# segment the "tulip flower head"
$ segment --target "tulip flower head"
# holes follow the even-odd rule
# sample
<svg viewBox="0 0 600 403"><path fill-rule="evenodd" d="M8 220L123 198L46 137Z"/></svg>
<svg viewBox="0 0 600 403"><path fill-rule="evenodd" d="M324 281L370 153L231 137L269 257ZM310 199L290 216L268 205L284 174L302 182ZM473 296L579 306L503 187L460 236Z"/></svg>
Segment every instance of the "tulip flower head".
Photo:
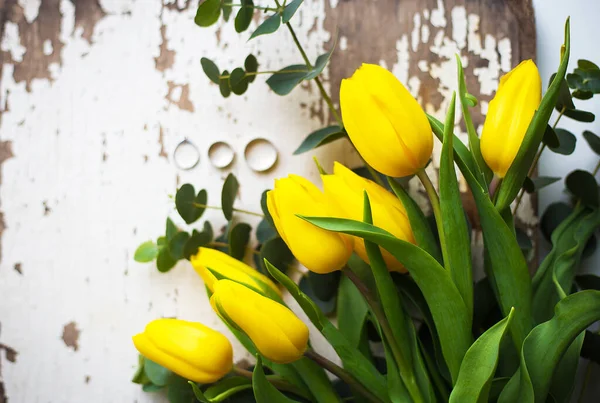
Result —
<svg viewBox="0 0 600 403"><path fill-rule="evenodd" d="M216 313L227 322L232 324L244 332L252 341L260 353L269 360L278 363L289 363L300 359L307 347L309 332L307 326L288 308L281 304L263 296L256 292L238 283L228 280L220 280L214 284L214 292L210 299L211 304Z"/></svg>
<svg viewBox="0 0 600 403"><path fill-rule="evenodd" d="M143 356L161 365L188 380L201 383L210 383L215 382L225 376L232 369L233 361L233 351L229 340L222 334L199 323L191 322L175 319L158 319L147 324L144 332L133 336L133 341L136 348Z"/></svg>
<svg viewBox="0 0 600 403"><path fill-rule="evenodd" d="M268 192L267 197L267 205L278 232L294 255L305 267L314 272L322 274L341 269L346 263L352 252L352 243L347 236L321 229L298 217L297 215L326 217L332 215L323 193L313 184L304 178L294 175L289 175L289 177L275 180L275 189Z"/></svg>
<svg viewBox="0 0 600 403"><path fill-rule="evenodd" d="M529 125L541 101L541 79L537 68L533 60L525 60L511 71L502 77L496 94L490 102L481 137L481 152L486 163L498 177L503 178L517 155Z"/></svg>
<svg viewBox="0 0 600 403"><path fill-rule="evenodd" d="M370 199L373 221L374 225L387 231L398 238L411 243L415 243L411 226L404 207L400 200L385 189L377 184L356 174L342 164L335 162L333 175L322 175L325 194L329 201L336 206L340 217L361 221L363 217L363 205L364 199L363 192L366 191ZM380 248L388 268L393 271L406 272L404 268L389 252ZM364 261L368 262L366 250L362 239L354 236L354 250Z"/></svg>
<svg viewBox="0 0 600 403"><path fill-rule="evenodd" d="M195 270L202 278L209 289L214 292L214 283L219 279L229 279L245 285L254 290L264 295L269 295L273 293L280 297L281 293L278 287L266 276L242 262L220 251L210 248L200 247L196 255L192 256L190 260Z"/></svg>
<svg viewBox="0 0 600 403"><path fill-rule="evenodd" d="M352 143L366 162L378 171L388 176L401 177L412 175L426 166L431 156L433 148L433 134L426 115L412 95L392 73L378 65L364 64L351 77L342 81L340 93L340 101L343 123Z"/></svg>

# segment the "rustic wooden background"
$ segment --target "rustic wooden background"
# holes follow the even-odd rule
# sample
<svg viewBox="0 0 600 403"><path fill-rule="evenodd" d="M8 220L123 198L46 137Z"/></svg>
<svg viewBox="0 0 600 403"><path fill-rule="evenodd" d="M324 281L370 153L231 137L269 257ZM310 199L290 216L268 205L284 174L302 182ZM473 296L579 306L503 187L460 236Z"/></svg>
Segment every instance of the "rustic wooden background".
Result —
<svg viewBox="0 0 600 403"><path fill-rule="evenodd" d="M271 186L272 178L294 172L318 179L309 154L292 158L291 153L308 133L325 125L330 117L313 84L305 84L284 99L270 92L260 76L245 96L223 99L201 71L198 59L207 55L224 68L239 65L250 51L257 54L263 70L277 69L301 60L286 30L248 42L249 33L236 34L231 23L200 30L193 22L197 1L161 0L0 0L0 354L0 402L162 401L162 397L145 395L129 381L138 359L129 337L155 317L174 316L200 321L224 330L208 306L201 281L186 263L165 275L131 260L137 244L161 234L166 216L175 212L170 198L179 184L190 181L209 190L209 203L218 204L222 180L227 173L211 167L205 153L212 142L225 139L233 144L238 156L231 169L242 182L239 207L257 211L260 192ZM465 64L469 88L481 101L475 113L478 126L500 77L522 59L534 57L536 44L531 0L306 0L292 22L312 59L330 48L335 31L339 30L338 49L325 76L335 100L339 83L363 62L380 63L396 73L430 113L443 114L456 83L454 54L459 52ZM271 139L281 154L276 169L262 176L251 172L241 159L245 143L258 136ZM172 151L185 136L201 149L202 160L195 170L182 172L173 165ZM337 142L315 153L327 167L336 159L349 164L357 161L347 144ZM532 206L526 199L521 216L528 226L536 224ZM206 214L217 228L225 222L218 211ZM414 194L424 203L416 182L410 182ZM235 343L236 358L244 358L242 347Z"/></svg>

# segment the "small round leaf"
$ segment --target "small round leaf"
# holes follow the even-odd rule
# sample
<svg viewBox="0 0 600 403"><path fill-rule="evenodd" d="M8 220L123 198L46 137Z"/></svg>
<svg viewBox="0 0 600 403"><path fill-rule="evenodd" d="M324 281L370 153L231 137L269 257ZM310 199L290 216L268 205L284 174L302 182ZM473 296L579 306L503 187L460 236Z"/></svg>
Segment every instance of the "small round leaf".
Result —
<svg viewBox="0 0 600 403"><path fill-rule="evenodd" d="M549 147L553 152L564 155L569 155L573 153L575 149L576 143L576 137L570 132L564 129L555 129L555 132L558 138L559 142L559 147Z"/></svg>
<svg viewBox="0 0 600 403"><path fill-rule="evenodd" d="M241 95L247 90L248 86L248 81L244 69L240 68L235 68L232 72L230 77L230 81L229 81L232 92L237 95Z"/></svg>
<svg viewBox="0 0 600 403"><path fill-rule="evenodd" d="M165 246L160 249L157 258L156 262L157 268L161 273L167 272L174 267L177 262L171 255L168 247Z"/></svg>
<svg viewBox="0 0 600 403"><path fill-rule="evenodd" d="M233 257L238 260L243 260L245 253L250 237L251 230L251 226L246 223L239 223L233 227L229 235L229 255Z"/></svg>
<svg viewBox="0 0 600 403"><path fill-rule="evenodd" d="M219 88L222 96L225 98L229 97L231 93L231 90L229 82L230 81L229 76L229 72L226 70L224 70L221 75L226 77L221 77L219 83Z"/></svg>
<svg viewBox="0 0 600 403"><path fill-rule="evenodd" d="M207 58L203 57L202 59L201 57L201 65L204 72L207 76L213 83L218 84L220 83L220 77L219 70L216 64L211 60Z"/></svg>
<svg viewBox="0 0 600 403"><path fill-rule="evenodd" d="M241 6L235 18L235 22L234 23L236 32L240 33L246 30L249 26L252 20L253 15L254 11L254 7L253 0L241 0Z"/></svg>
<svg viewBox="0 0 600 403"><path fill-rule="evenodd" d="M599 202L598 185L593 175L587 171L579 170L575 170L566 177L566 186L572 194L584 204L590 207L594 208L599 206Z"/></svg>
<svg viewBox="0 0 600 403"><path fill-rule="evenodd" d="M563 221L570 215L574 208L563 202L557 202L548 206L541 218L540 223L540 228L544 236L548 242L551 242L551 234L560 224Z"/></svg>
<svg viewBox="0 0 600 403"><path fill-rule="evenodd" d="M590 131L587 130L583 132L583 136L592 150L597 154L600 155L600 139L597 135Z"/></svg>
<svg viewBox="0 0 600 403"><path fill-rule="evenodd" d="M202 27L207 27L216 23L220 15L221 11L221 0L204 0L198 7L196 15L194 20L196 24Z"/></svg>
<svg viewBox="0 0 600 403"><path fill-rule="evenodd" d="M141 244L136 250L134 254L134 259L136 262L145 263L153 261L157 257L159 249L157 245L152 241L148 241Z"/></svg>
<svg viewBox="0 0 600 403"><path fill-rule="evenodd" d="M244 64L244 67L247 73L256 73L258 69L258 62L255 56L251 54L246 57ZM254 74L250 75L247 75L247 79L249 83L253 82L257 76Z"/></svg>
<svg viewBox="0 0 600 403"><path fill-rule="evenodd" d="M221 197L221 203L223 212L225 217L228 221L232 219L233 213L233 208L234 204L239 188L239 184L236 177L231 173L227 177L223 185Z"/></svg>
<svg viewBox="0 0 600 403"><path fill-rule="evenodd" d="M187 232L182 232L177 233L170 241L169 244L169 251L172 258L176 260L184 259L184 247L190 236Z"/></svg>

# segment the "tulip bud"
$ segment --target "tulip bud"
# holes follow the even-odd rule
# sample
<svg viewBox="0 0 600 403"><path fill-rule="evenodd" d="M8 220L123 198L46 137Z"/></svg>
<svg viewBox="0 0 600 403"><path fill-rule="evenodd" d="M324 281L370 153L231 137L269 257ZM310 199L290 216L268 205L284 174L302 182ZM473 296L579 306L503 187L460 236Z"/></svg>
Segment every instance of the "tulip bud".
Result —
<svg viewBox="0 0 600 403"><path fill-rule="evenodd" d="M201 247L196 255L192 256L190 260L195 270L202 278L209 289L214 292L214 283L219 279L229 279L242 284L264 295L269 295L273 293L280 297L281 293L278 287L267 277L251 267L240 261L224 253L214 249Z"/></svg>
<svg viewBox="0 0 600 403"><path fill-rule="evenodd" d="M398 238L411 243L415 243L414 237L406 211L400 200L382 187L371 181L359 176L346 167L335 161L334 166L334 175L322 175L325 195L337 208L338 214L344 218L362 221L363 217L364 199L363 192L367 191L371 204L373 224L378 227L387 231ZM383 257L389 270L395 271L406 272L403 266L386 250L381 249ZM364 261L369 262L363 239L354 236L354 250Z"/></svg>
<svg viewBox="0 0 600 403"><path fill-rule="evenodd" d="M388 176L402 177L414 174L427 165L433 151L433 137L431 128L426 115L412 95L392 73L377 65L363 64L351 77L342 81L340 93L340 102L344 126L354 146L366 162L378 171Z"/></svg>
<svg viewBox="0 0 600 403"><path fill-rule="evenodd" d="M281 304L263 296L240 284L229 280L219 280L214 286L214 292L210 300L212 307L225 321L234 325L244 332L252 341L260 353L269 360L278 363L289 363L300 359L307 347L309 332L307 326L288 308Z"/></svg>
<svg viewBox="0 0 600 403"><path fill-rule="evenodd" d="M541 79L535 63L530 59L522 62L515 68L500 79L500 83L495 96L489 104L487 115L484 124L480 144L481 152L486 163L498 177L503 178L517 155L529 125L541 101Z"/></svg>
<svg viewBox="0 0 600 403"><path fill-rule="evenodd" d="M297 259L307 268L315 273L324 274L341 269L346 263L352 252L352 243L348 237L342 234L334 233L319 228L296 216L298 215L327 217L332 215L323 193L313 184L304 178L294 175L289 175L289 177L276 180L274 190L267 192L267 205L278 232Z"/></svg>
<svg viewBox="0 0 600 403"><path fill-rule="evenodd" d="M173 319L158 319L147 324L144 332L133 336L133 341L136 348L143 356L156 363L189 380L200 383L210 383L215 382L226 375L232 369L233 361L233 351L229 340L222 334L199 323Z"/></svg>

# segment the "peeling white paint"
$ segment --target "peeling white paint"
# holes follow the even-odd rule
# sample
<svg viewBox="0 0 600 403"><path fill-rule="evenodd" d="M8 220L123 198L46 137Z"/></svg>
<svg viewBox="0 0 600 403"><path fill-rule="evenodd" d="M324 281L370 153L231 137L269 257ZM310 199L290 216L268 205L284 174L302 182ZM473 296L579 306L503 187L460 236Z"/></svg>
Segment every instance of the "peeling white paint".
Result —
<svg viewBox="0 0 600 403"><path fill-rule="evenodd" d="M24 15L27 22L31 23L35 20L38 15L39 8L41 4L41 0L18 0L18 4L23 8Z"/></svg>
<svg viewBox="0 0 600 403"><path fill-rule="evenodd" d="M344 51L348 49L348 40L346 36L341 36L340 39L339 46L340 50Z"/></svg>
<svg viewBox="0 0 600 403"><path fill-rule="evenodd" d="M411 47L413 52L416 52L418 50L418 46L421 38L420 39L421 18L421 14L419 13L415 13L413 18L413 22L414 26L412 31L411 34Z"/></svg>
<svg viewBox="0 0 600 403"><path fill-rule="evenodd" d="M19 33L19 29L18 25L10 21L6 21L5 26L5 35L0 46L1 50L6 52L10 52L11 57L14 61L19 62L23 61L23 56L26 50L26 48L21 45L20 40Z"/></svg>
<svg viewBox="0 0 600 403"><path fill-rule="evenodd" d="M435 27L442 28L446 26L447 22L445 14L445 8L443 0L437 0L437 8L431 11L431 18L430 23Z"/></svg>
<svg viewBox="0 0 600 403"><path fill-rule="evenodd" d="M43 44L43 54L47 56L52 54L53 52L53 47L51 41L48 39L46 39Z"/></svg>
<svg viewBox="0 0 600 403"><path fill-rule="evenodd" d="M464 49L466 45L467 35L467 15L465 7L461 6L453 7L451 14L452 18L452 39L456 42L459 49Z"/></svg>

